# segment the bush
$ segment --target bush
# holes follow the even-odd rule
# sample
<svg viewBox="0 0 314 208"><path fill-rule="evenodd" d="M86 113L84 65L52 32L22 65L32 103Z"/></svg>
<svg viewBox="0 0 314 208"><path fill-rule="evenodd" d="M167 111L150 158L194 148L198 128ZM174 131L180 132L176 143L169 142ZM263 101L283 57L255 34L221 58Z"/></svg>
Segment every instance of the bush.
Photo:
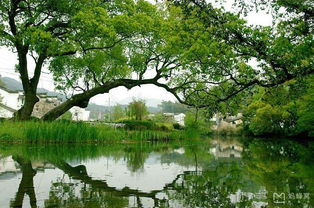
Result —
<svg viewBox="0 0 314 208"><path fill-rule="evenodd" d="M181 130L183 129L183 125L182 127L179 123L174 123L173 126L174 129Z"/></svg>
<svg viewBox="0 0 314 208"><path fill-rule="evenodd" d="M150 121L146 121L132 120L126 120L121 122L121 123L125 124L125 129L130 130L146 130L151 129L151 130L156 128L156 124L154 122Z"/></svg>

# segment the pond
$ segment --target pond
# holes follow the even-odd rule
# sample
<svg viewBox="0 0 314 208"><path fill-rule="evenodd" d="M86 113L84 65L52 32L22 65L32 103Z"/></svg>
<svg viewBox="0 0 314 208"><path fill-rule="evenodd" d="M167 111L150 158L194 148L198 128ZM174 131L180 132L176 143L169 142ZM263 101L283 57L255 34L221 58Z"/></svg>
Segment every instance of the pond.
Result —
<svg viewBox="0 0 314 208"><path fill-rule="evenodd" d="M314 201L314 145L310 143L305 145L287 140L216 138L211 139L183 141L172 143L137 143L94 145L50 145L46 146L26 145L0 145L0 207L60 207L75 208L86 207L91 208L106 207L110 208L135 207L172 207L176 208L207 207L257 207L287 207L291 208L304 207L313 207Z"/></svg>

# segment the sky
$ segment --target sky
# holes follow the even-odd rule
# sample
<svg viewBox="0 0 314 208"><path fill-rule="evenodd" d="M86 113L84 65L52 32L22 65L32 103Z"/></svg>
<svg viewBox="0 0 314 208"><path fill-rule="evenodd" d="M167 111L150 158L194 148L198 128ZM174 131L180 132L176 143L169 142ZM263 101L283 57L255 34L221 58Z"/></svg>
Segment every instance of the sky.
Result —
<svg viewBox="0 0 314 208"><path fill-rule="evenodd" d="M157 87L153 85L144 85L140 87L135 87L130 90L123 87L112 89L109 93L101 95L94 96L91 100L91 102L101 105L113 105L117 103L124 104L133 98L139 99L152 100L157 100L176 101L176 99L173 95L162 88ZM15 66L17 63L17 58L16 54L4 47L0 47L0 75L3 77L10 77L19 80L19 76L14 70ZM271 25L272 21L271 16L263 12L256 13L251 11L245 18L250 25L261 25L266 26ZM54 85L53 81L52 76L45 67L39 83L39 88L45 88L49 90L54 91ZM232 5L231 0L227 0L225 6L227 10L232 9ZM34 66L33 60L29 57L28 63L30 68L33 68Z"/></svg>

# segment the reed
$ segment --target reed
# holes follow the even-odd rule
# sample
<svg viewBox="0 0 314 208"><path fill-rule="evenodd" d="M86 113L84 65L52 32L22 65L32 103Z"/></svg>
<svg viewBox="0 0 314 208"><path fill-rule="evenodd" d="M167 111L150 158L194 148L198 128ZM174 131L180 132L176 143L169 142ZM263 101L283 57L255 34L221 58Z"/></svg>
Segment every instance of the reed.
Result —
<svg viewBox="0 0 314 208"><path fill-rule="evenodd" d="M81 122L57 121L51 122L33 121L21 122L5 121L0 123L0 141L4 142L37 143L92 143L113 142L129 140L152 141L164 141L180 139L184 138L184 133L180 131L169 131L147 130L133 130L115 129L103 124L94 125Z"/></svg>

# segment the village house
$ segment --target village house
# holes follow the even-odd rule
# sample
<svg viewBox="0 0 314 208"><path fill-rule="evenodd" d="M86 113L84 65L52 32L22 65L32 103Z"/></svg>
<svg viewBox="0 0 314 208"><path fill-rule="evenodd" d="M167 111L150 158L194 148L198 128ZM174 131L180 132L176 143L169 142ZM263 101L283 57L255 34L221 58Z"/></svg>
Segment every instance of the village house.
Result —
<svg viewBox="0 0 314 208"><path fill-rule="evenodd" d="M21 108L24 103L24 94L22 90L15 89L11 89L6 86L0 86L0 118L9 118L13 117L14 113ZM53 95L49 95L46 93L38 93L37 95L39 99L39 102L34 106L34 110L32 116L39 118L40 118L47 112L61 103L61 99L58 97Z"/></svg>
<svg viewBox="0 0 314 208"><path fill-rule="evenodd" d="M70 111L72 115L72 120L77 121L89 121L90 113L90 111L88 111L82 108L78 107L72 107Z"/></svg>
<svg viewBox="0 0 314 208"><path fill-rule="evenodd" d="M16 112L23 104L23 92L16 90L10 90L3 86L0 86L0 110L0 117L5 118L9 118L13 116L14 112Z"/></svg>
<svg viewBox="0 0 314 208"><path fill-rule="evenodd" d="M40 118L46 113L52 109L60 104L61 104L61 99L56 96L47 95L47 93L38 93L37 95L39 99L39 102L36 103L33 111L32 116L39 118Z"/></svg>
<svg viewBox="0 0 314 208"><path fill-rule="evenodd" d="M237 115L233 116L228 116L224 117L218 113L211 118L211 121L215 123L212 127L215 130L220 130L228 128L236 129L241 123L242 125L242 113L238 113Z"/></svg>

